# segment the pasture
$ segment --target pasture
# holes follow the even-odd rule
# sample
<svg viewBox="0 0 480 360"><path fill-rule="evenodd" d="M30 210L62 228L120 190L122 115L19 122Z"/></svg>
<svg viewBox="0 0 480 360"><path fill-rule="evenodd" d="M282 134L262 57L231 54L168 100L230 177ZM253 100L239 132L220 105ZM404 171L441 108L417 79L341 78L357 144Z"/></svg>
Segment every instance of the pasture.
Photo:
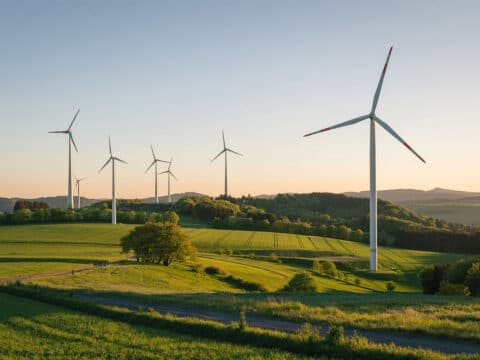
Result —
<svg viewBox="0 0 480 360"><path fill-rule="evenodd" d="M57 358L96 359L97 358L124 359L140 358L145 359L163 359L167 358L178 359L224 359L226 354L232 359L295 359L304 358L285 352L239 345L182 335L164 330L154 329L101 318L30 300L5 294L0 294L0 334L0 358L5 359L34 359Z"/></svg>

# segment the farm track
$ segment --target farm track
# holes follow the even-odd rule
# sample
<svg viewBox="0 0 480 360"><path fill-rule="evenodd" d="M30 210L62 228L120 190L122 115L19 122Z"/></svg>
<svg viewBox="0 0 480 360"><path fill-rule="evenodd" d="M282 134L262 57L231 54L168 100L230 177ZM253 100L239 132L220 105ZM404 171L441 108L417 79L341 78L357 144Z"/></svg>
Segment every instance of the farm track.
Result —
<svg viewBox="0 0 480 360"><path fill-rule="evenodd" d="M312 245L315 250L319 250L318 246L316 245L314 241L311 237L312 236L308 236L308 239Z"/></svg>
<svg viewBox="0 0 480 360"><path fill-rule="evenodd" d="M243 245L244 248L250 248L252 244L253 237L254 237L256 233L255 231L251 233L245 241Z"/></svg>
<svg viewBox="0 0 480 360"><path fill-rule="evenodd" d="M297 234L296 237L297 240L300 248L303 249L305 249L305 245L301 236Z"/></svg>
<svg viewBox="0 0 480 360"><path fill-rule="evenodd" d="M370 342L382 344L395 344L395 346L428 349L448 354L456 354L460 353L475 354L480 354L480 343L458 339L458 340L442 337L423 335L413 332L389 330L369 330L363 329L345 328L345 335L349 337L353 336L355 332L360 336L367 338ZM187 317L220 322L226 324L230 324L239 320L239 315L235 313L215 311L217 310L202 309L169 304L159 304L143 303L131 300L88 295L77 295L80 300L88 301L103 305L116 306L128 308L132 310L137 310L140 308L152 308L159 313L164 314L170 314L179 317ZM251 316L247 312L247 321L249 326L291 333L296 332L302 325L302 323L291 321L260 317L255 315ZM327 324L318 327L320 333L323 337L328 330Z"/></svg>
<svg viewBox="0 0 480 360"><path fill-rule="evenodd" d="M17 276L6 278L0 278L0 283L10 283L18 281L48 278L56 277L61 276L83 272L93 270L110 265L115 264L133 259L136 259L136 256L129 256L131 257L124 258L117 260L104 262L97 265L92 265L79 268L76 268L60 272L39 274L21 276Z"/></svg>

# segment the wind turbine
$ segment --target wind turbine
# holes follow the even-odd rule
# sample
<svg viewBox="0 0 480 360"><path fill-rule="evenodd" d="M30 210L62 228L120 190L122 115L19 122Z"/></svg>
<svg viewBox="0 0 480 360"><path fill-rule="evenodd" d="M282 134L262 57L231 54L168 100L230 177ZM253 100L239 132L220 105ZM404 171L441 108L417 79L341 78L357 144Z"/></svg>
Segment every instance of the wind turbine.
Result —
<svg viewBox="0 0 480 360"><path fill-rule="evenodd" d="M72 177L71 154L71 145L73 144L74 148L78 153L78 150L72 135L72 127L79 113L80 109L78 109L73 118L67 130L63 131L51 131L48 133L54 133L67 134L69 138L69 147L68 170L68 180L67 203L67 208L73 209L74 207L73 195L72 186Z"/></svg>
<svg viewBox="0 0 480 360"><path fill-rule="evenodd" d="M176 180L178 180L171 171L170 169L172 164L173 159L171 157L169 164L168 169L165 171L158 174L167 174L168 182L168 203L171 203L170 183L170 176L171 176Z"/></svg>
<svg viewBox="0 0 480 360"><path fill-rule="evenodd" d="M391 46L374 95L370 113L317 131L304 135L304 137L346 126L352 125L368 119L370 119L370 270L376 272L377 270L377 203L376 180L376 155L375 132L375 124L377 123L382 127L416 156L424 163L426 163L424 159L409 145L385 122L376 115L376 110L383 83L384 78L393 48Z"/></svg>
<svg viewBox="0 0 480 360"><path fill-rule="evenodd" d="M150 166L149 166L145 172L146 174L152 166L155 165L155 174L154 172L155 180L155 203L157 204L159 203L158 199L158 195L157 188L158 190L157 182L158 174L157 170L157 166L158 162L167 163L169 163L170 162L158 159L157 159L153 149L153 147L151 144L151 148L153 159L153 161Z"/></svg>
<svg viewBox="0 0 480 360"><path fill-rule="evenodd" d="M79 210L81 206L80 189L80 182L84 180L86 178L81 178L79 179L75 177L74 177L76 185L77 191L77 207Z"/></svg>
<svg viewBox="0 0 480 360"><path fill-rule="evenodd" d="M225 154L225 198L227 198L228 194L228 176L227 157L227 153L230 152L237 155L242 156L244 156L243 155L226 147L225 136L224 137L224 132L222 129L223 149L223 150L214 157L211 161L212 162L217 159L220 155Z"/></svg>
<svg viewBox="0 0 480 360"><path fill-rule="evenodd" d="M99 174L110 162L111 160L112 164L112 224L116 224L116 207L115 186L115 162L118 161L127 164L127 162L119 158L112 155L111 142L109 136L109 152L110 156L107 161L102 167L99 171Z"/></svg>

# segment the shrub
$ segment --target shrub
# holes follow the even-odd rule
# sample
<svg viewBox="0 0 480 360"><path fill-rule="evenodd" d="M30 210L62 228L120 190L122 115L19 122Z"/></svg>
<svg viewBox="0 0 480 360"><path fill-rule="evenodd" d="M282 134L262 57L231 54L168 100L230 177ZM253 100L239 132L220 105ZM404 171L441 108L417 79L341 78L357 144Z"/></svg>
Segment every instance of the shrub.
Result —
<svg viewBox="0 0 480 360"><path fill-rule="evenodd" d="M341 326L332 325L327 333L325 337L325 343L330 346L333 347L340 345L345 342L344 328Z"/></svg>
<svg viewBox="0 0 480 360"><path fill-rule="evenodd" d="M358 286L360 286L361 282L361 279L359 278L355 278L354 283Z"/></svg>
<svg viewBox="0 0 480 360"><path fill-rule="evenodd" d="M321 272L322 268L322 267L319 261L317 260L313 260L312 265L312 270L316 272Z"/></svg>
<svg viewBox="0 0 480 360"><path fill-rule="evenodd" d="M270 256L270 260L274 262L278 262L279 259L277 255L273 252L272 252Z"/></svg>
<svg viewBox="0 0 480 360"><path fill-rule="evenodd" d="M239 329L242 331L246 330L248 326L246 318L246 314L245 307L242 307L241 312L240 310L239 325Z"/></svg>
<svg viewBox="0 0 480 360"><path fill-rule="evenodd" d="M233 285L238 287L244 290L251 291L267 292L267 290L264 285L258 282L246 280L229 275L229 276L225 278L225 280Z"/></svg>
<svg viewBox="0 0 480 360"><path fill-rule="evenodd" d="M287 285L283 289L284 291L293 292L317 292L317 287L314 278L309 274L304 272L294 275Z"/></svg>
<svg viewBox="0 0 480 360"><path fill-rule="evenodd" d="M468 288L466 288L464 284L457 284L451 283L447 281L442 281L438 293L440 295L445 295L449 296L456 295L462 296L460 295L469 295L470 293Z"/></svg>
<svg viewBox="0 0 480 360"><path fill-rule="evenodd" d="M467 286L472 296L480 296L480 262L475 262L470 268L467 272L467 277L466 275L465 283Z"/></svg>
<svg viewBox="0 0 480 360"><path fill-rule="evenodd" d="M312 343L319 342L321 339L318 328L313 326L309 323L304 323L301 327L297 329L296 334L301 340L307 343Z"/></svg>
<svg viewBox="0 0 480 360"><path fill-rule="evenodd" d="M211 275L226 275L227 273L224 269L218 266L207 266L204 271L208 274Z"/></svg>
<svg viewBox="0 0 480 360"><path fill-rule="evenodd" d="M444 280L447 271L450 265L448 264L444 264L442 265L435 265L432 267L427 267L422 270L419 275L424 294L433 294L437 293L440 287L441 280Z"/></svg>
<svg viewBox="0 0 480 360"><path fill-rule="evenodd" d="M338 273L337 269L335 265L332 261L327 260L327 261L322 262L323 272L324 273L330 276L335 277L336 277Z"/></svg>
<svg viewBox="0 0 480 360"><path fill-rule="evenodd" d="M395 282L391 281L388 281L386 284L386 290L391 293L392 292L396 289L396 285Z"/></svg>
<svg viewBox="0 0 480 360"><path fill-rule="evenodd" d="M451 283L460 284L464 284L467 274L467 272L472 265L473 261L474 260L468 261L463 260L465 259L460 259L447 270L446 276L446 280Z"/></svg>

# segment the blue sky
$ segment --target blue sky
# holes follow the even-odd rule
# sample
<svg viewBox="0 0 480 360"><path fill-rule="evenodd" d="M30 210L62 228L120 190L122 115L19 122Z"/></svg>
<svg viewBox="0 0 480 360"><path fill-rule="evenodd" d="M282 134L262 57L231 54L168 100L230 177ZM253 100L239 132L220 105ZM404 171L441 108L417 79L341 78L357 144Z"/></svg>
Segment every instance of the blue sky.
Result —
<svg viewBox="0 0 480 360"><path fill-rule="evenodd" d="M33 196L58 195L66 193L67 138L46 132L66 128L78 106L82 110L73 130L80 152L73 157L75 175L88 177L82 188L84 196L109 197L110 173L96 174L107 158L107 136L111 135L114 152L130 163L117 169L119 197L143 197L153 195L153 174L143 174L151 160L149 145L153 144L160 158L174 157L173 171L180 180L173 184L173 192L196 191L218 196L223 190L223 163L209 161L221 148L221 129L225 129L228 145L246 156L230 160L230 187L232 195L291 192L367 190L368 186L368 126L367 122L303 140L303 134L368 112L389 45L395 46L377 112L428 161L425 166L381 129L377 129L378 188L431 188L436 186L479 191L478 160L480 56L478 17L480 3L473 1L364 1L110 1L0 1L0 124L0 196ZM166 179L160 179L160 193L166 193Z"/></svg>

